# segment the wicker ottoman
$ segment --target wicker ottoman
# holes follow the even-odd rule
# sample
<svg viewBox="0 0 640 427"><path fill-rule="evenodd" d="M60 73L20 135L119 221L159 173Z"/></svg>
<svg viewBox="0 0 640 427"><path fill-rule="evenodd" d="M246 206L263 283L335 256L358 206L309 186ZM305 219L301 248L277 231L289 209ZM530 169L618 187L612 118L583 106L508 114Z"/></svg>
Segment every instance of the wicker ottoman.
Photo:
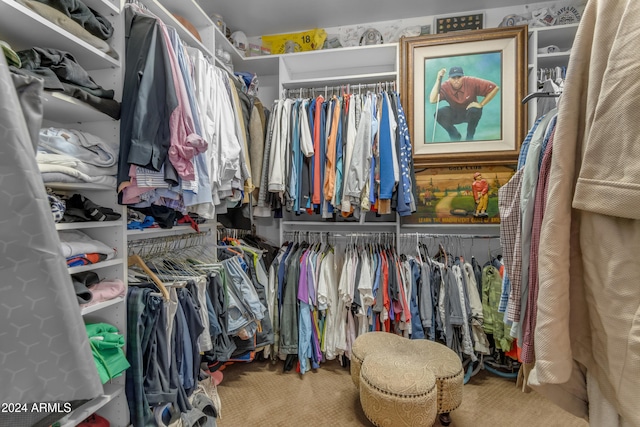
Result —
<svg viewBox="0 0 640 427"><path fill-rule="evenodd" d="M426 361L418 355L412 354L405 355L396 353L394 348L390 352L381 351L375 354L368 355L361 366L360 375L360 402L366 416L375 426L382 427L409 426L430 426L434 424L437 411L437 395L436 380Z"/></svg>
<svg viewBox="0 0 640 427"><path fill-rule="evenodd" d="M381 354L390 359L405 355L416 355L426 364L436 378L437 394L437 412L442 426L448 426L451 422L449 413L459 407L462 401L462 392L464 376L463 368L460 360L456 353L444 345L428 340L410 340L392 333L380 332L371 332L359 336L352 345L351 370L352 380L358 389L361 378L361 370L364 362L371 356Z"/></svg>

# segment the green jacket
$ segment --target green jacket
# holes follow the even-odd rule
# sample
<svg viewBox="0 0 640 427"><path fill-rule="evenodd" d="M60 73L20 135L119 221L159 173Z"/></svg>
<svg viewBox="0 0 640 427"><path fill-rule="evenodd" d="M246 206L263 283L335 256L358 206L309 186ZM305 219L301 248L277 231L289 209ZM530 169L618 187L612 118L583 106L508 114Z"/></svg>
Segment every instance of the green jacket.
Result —
<svg viewBox="0 0 640 427"><path fill-rule="evenodd" d="M87 324L85 325L93 355L100 378L103 384L116 377L122 374L130 365L126 358L123 348L125 343L124 336L120 334L117 328L106 323L99 323L95 324Z"/></svg>
<svg viewBox="0 0 640 427"><path fill-rule="evenodd" d="M484 319L483 328L485 333L493 335L496 347L505 352L511 351L513 337L510 336L510 327L504 324L504 313L498 312L502 289L502 279L498 270L493 266L488 266L483 268L482 277L482 302Z"/></svg>

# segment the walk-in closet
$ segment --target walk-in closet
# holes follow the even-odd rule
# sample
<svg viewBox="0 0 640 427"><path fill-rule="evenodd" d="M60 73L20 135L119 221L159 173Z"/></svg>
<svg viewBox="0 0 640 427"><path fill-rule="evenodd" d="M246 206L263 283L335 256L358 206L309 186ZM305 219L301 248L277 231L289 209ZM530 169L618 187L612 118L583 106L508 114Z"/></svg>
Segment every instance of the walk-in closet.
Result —
<svg viewBox="0 0 640 427"><path fill-rule="evenodd" d="M636 285L640 269L633 259L640 231L635 198L640 175L635 146L635 37L640 9L633 0L473 1L326 2L186 0L0 0L0 191L4 200L0 213L0 427L377 426L640 426L636 403L640 395L640 295Z"/></svg>

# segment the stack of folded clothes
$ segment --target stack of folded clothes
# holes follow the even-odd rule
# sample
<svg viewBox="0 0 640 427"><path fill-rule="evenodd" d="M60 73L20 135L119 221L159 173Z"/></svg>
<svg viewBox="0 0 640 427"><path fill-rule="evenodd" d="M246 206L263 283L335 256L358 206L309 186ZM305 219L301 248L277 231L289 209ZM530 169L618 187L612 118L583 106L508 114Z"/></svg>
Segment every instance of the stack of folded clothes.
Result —
<svg viewBox="0 0 640 427"><path fill-rule="evenodd" d="M122 281L118 279L105 279L101 280L96 272L90 271L77 273L71 275L72 281L78 302L82 308L88 307L122 296L126 295L126 287Z"/></svg>
<svg viewBox="0 0 640 427"><path fill-rule="evenodd" d="M80 65L71 53L52 48L34 46L30 49L16 52L21 62L20 69L11 65L10 69L14 74L32 76L42 79L45 91L55 91L63 93L87 104L116 120L120 118L120 103L114 99L114 90L104 88L97 84L84 68Z"/></svg>
<svg viewBox="0 0 640 427"><path fill-rule="evenodd" d="M115 189L118 157L118 142L109 142L89 133L71 129L49 128L42 128L40 132L36 159L44 182L85 183L103 184Z"/></svg>
<svg viewBox="0 0 640 427"><path fill-rule="evenodd" d="M116 59L118 59L118 54L108 43L114 33L114 29L109 20L96 11L90 8L80 0L16 0L21 4L53 23L86 42L90 45Z"/></svg>
<svg viewBox="0 0 640 427"><path fill-rule="evenodd" d="M61 252L66 259L69 267L92 264L114 258L115 256L115 250L103 243L92 238L80 230L64 230L58 232L60 240L60 248Z"/></svg>

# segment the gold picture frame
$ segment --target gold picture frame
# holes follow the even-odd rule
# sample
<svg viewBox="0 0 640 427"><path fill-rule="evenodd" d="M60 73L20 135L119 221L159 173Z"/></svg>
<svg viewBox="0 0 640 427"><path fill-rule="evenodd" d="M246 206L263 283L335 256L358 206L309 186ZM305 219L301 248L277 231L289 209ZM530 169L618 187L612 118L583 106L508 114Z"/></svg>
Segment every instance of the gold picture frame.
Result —
<svg viewBox="0 0 640 427"><path fill-rule="evenodd" d="M512 163L517 159L521 143L526 133L526 109L521 102L526 93L527 83L527 54L526 50L527 26L521 26L404 38L400 39L400 81L402 89L401 96L406 115L414 151L414 163L418 165L434 167L467 164L503 164ZM464 82L461 90L453 88L456 78ZM471 105L463 106L471 93ZM462 99L457 106L452 94Z"/></svg>

